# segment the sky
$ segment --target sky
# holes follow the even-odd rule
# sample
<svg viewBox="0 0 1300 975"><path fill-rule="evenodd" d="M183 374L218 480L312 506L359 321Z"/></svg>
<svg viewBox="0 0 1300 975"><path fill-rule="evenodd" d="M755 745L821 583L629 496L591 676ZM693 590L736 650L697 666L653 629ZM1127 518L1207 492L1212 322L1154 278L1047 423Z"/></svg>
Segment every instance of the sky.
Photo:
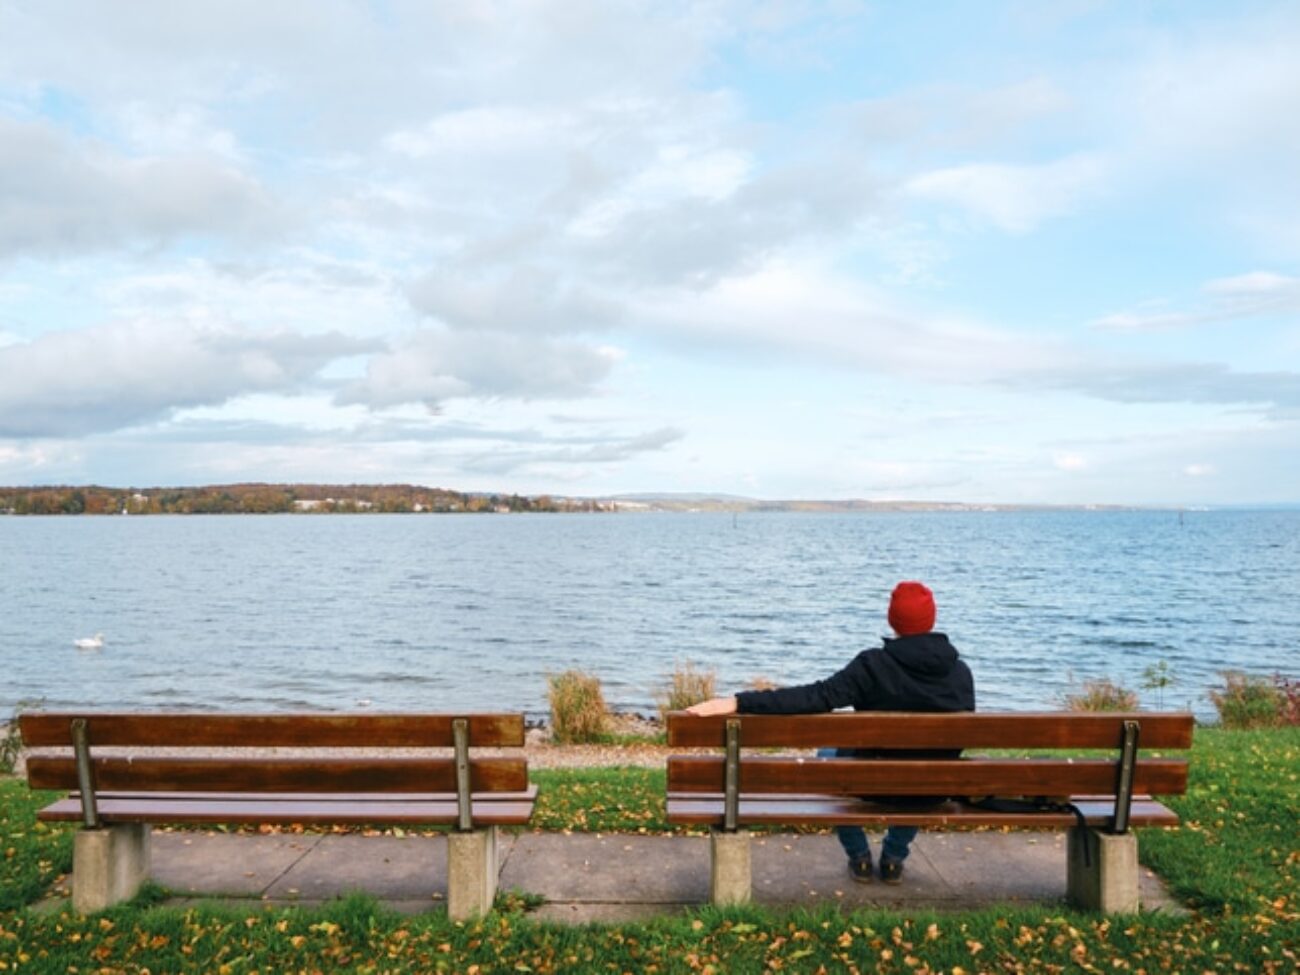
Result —
<svg viewBox="0 0 1300 975"><path fill-rule="evenodd" d="M745 2L224 0L220 3L0 0L0 484L188 485L237 482L414 483L460 490L587 496L640 492L710 492L758 497L1066 504L1268 504L1300 501L1300 5L1283 2Z"/></svg>

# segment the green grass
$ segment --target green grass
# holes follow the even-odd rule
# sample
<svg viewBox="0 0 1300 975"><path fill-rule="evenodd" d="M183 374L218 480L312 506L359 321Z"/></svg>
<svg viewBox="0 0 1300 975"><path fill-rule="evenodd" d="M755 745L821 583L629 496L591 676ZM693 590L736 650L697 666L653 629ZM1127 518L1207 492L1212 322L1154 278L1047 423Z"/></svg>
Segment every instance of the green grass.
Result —
<svg viewBox="0 0 1300 975"><path fill-rule="evenodd" d="M1139 846L1143 860L1163 876L1177 896L1201 908L1242 912L1262 910L1280 898L1300 912L1300 770L1300 727L1247 731L1197 729L1187 795L1166 799L1184 821L1177 830L1141 830Z"/></svg>
<svg viewBox="0 0 1300 975"><path fill-rule="evenodd" d="M31 793L21 779L0 779L0 911L11 911L29 903L40 895L56 878L71 869L72 829L36 822L36 811L56 798L53 793Z"/></svg>
<svg viewBox="0 0 1300 975"><path fill-rule="evenodd" d="M41 972L209 972L224 975L252 972L523 972L590 971L677 972L848 971L911 972L1220 971L1290 971L1284 931L1243 917L1183 919L1153 915L1119 921L1066 913L1025 910L1005 913L891 915L877 911L843 915L831 909L778 916L757 909L705 910L635 925L570 928L540 924L519 912L497 912L480 922L453 924L442 913L403 918L385 911L369 898L354 895L315 911L292 909L249 913L211 908L123 907L95 917L0 915L0 960L10 969Z"/></svg>
<svg viewBox="0 0 1300 975"><path fill-rule="evenodd" d="M1189 916L1146 915L1112 919L1044 907L956 914L821 910L781 914L753 907L724 911L706 908L645 923L571 928L541 923L526 912L536 899L516 893L500 897L497 911L481 922L454 924L441 911L410 918L388 913L366 896L349 896L323 909L229 910L156 906L156 891L103 915L81 918L67 912L38 915L18 907L67 866L68 832L33 829L32 811L38 804L19 782L0 782L4 834L16 852L3 861L5 906L0 912L0 972L216 972L477 972L816 972L957 973L996 972L1294 972L1300 936L1300 860L1295 825L1300 815L1300 729L1235 732L1198 730L1189 793L1169 801L1186 821L1179 830L1141 832L1141 853L1196 910ZM536 772L542 793L536 826L545 829L659 831L663 824L661 768Z"/></svg>
<svg viewBox="0 0 1300 975"><path fill-rule="evenodd" d="M652 734L646 734L619 732L604 732L593 737L592 744L621 746L654 745L661 746L666 745L667 741L666 731Z"/></svg>
<svg viewBox="0 0 1300 975"><path fill-rule="evenodd" d="M562 770L534 770L530 775L539 786L539 794L532 821L532 828L541 831L639 832L643 833L669 831L664 801L665 773L663 768L620 767Z"/></svg>

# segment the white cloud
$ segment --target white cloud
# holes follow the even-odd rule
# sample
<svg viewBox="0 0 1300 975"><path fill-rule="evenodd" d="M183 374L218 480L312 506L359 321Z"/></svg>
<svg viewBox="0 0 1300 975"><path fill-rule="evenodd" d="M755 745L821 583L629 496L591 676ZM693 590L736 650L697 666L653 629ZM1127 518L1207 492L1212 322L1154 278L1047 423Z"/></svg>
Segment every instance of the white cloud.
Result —
<svg viewBox="0 0 1300 975"><path fill-rule="evenodd" d="M242 167L250 163L234 132L210 120L207 112L193 105L159 110L146 103L135 101L112 112L116 129L138 156L193 156L216 157Z"/></svg>
<svg viewBox="0 0 1300 975"><path fill-rule="evenodd" d="M555 141L567 141L577 120L572 113L519 106L504 105L468 108L441 114L416 127L397 130L384 138L383 143L390 151L419 160L440 156L460 155L465 156L506 155L535 150Z"/></svg>
<svg viewBox="0 0 1300 975"><path fill-rule="evenodd" d="M1090 465L1087 459L1082 455L1075 453L1062 453L1056 455L1053 460L1053 463L1056 468L1063 471L1078 471L1087 469Z"/></svg>
<svg viewBox="0 0 1300 975"><path fill-rule="evenodd" d="M1237 371L1221 363L1207 362L1168 363L1120 361L1094 357L1078 357L1071 365L1040 370L1027 370L1018 375L1007 375L1004 380L1011 388L1064 390L1118 403L1243 404L1279 415L1300 406L1300 372L1285 371L1257 372Z"/></svg>
<svg viewBox="0 0 1300 975"><path fill-rule="evenodd" d="M977 384L1021 373L1063 366L1074 359L1059 343L988 327L975 321L915 309L874 288L811 263L771 261L751 273L728 277L704 290L669 290L640 304L641 319L663 335L707 348L727 348L734 354L778 357L904 377Z"/></svg>
<svg viewBox="0 0 1300 975"><path fill-rule="evenodd" d="M878 152L884 147L904 144L914 149L981 154L1027 141L1037 126L1065 115L1074 107L1074 100L1055 80L1044 76L1034 76L999 87L978 88L944 84L927 85L852 105L844 112L849 126L866 146Z"/></svg>
<svg viewBox="0 0 1300 975"><path fill-rule="evenodd" d="M247 236L266 232L280 221L276 208L256 182L220 158L198 155L171 157L127 157L100 143L74 140L45 124L17 122L0 116L0 258L39 253L62 255L106 248L164 244L185 236Z"/></svg>
<svg viewBox="0 0 1300 975"><path fill-rule="evenodd" d="M334 358L364 351L368 345L336 334L306 335L285 331L256 331L225 323L145 320L107 325L75 331L49 333L28 343L0 348L0 437L69 437L110 430L166 418L179 408L222 403L240 394L256 391L288 391L302 387Z"/></svg>
<svg viewBox="0 0 1300 975"><path fill-rule="evenodd" d="M1146 33L1134 55L1093 77L1097 135L1121 146L1136 202L1179 196L1182 213L1199 215L1188 227L1217 228L1208 232L1252 241L1256 253L1300 259L1300 168L1294 164L1300 150L1300 20L1291 4L1267 4L1249 11L1226 5Z"/></svg>
<svg viewBox="0 0 1300 975"><path fill-rule="evenodd" d="M1204 463L1194 463L1187 465L1184 469L1184 473L1190 477L1203 477L1215 474L1215 469L1213 465Z"/></svg>
<svg viewBox="0 0 1300 975"><path fill-rule="evenodd" d="M682 195L667 201L634 205L621 203L602 214L600 220L584 225L581 238L572 242L572 256L585 267L594 267L609 279L625 287L655 288L674 285L705 286L723 277L752 271L775 256L851 233L860 220L878 204L878 184L858 159L824 158L778 166L762 172L721 200Z"/></svg>
<svg viewBox="0 0 1300 975"><path fill-rule="evenodd" d="M1138 331L1174 329L1203 324L1300 311L1300 279L1267 271L1257 271L1209 281L1201 289L1211 299L1208 305L1193 311L1147 311L1141 308L1107 315L1093 321L1093 327L1121 331Z"/></svg>
<svg viewBox="0 0 1300 975"><path fill-rule="evenodd" d="M78 461L80 453L78 449L65 443L51 442L34 443L24 442L6 443L0 440L0 475L13 482L21 482L50 469L56 469Z"/></svg>
<svg viewBox="0 0 1300 975"><path fill-rule="evenodd" d="M346 0L288 0L275 4L235 0L213 7L140 0L129 17L104 5L51 1L30 9L12 3L0 8L0 33L6 40L0 80L38 78L61 89L83 93L90 105L147 101L164 106L209 105L272 127L299 145L353 151L393 132L418 127L428 118L515 99L537 106L571 103L592 95L647 94L677 89L709 52L712 42L734 31L731 20L710 4L671 7L576 0L553 3L506 0L489 4L357 3Z"/></svg>
<svg viewBox="0 0 1300 975"><path fill-rule="evenodd" d="M943 492L969 482L969 476L954 465L939 462L875 459L853 461L849 474L856 482L855 493L877 500L889 500L903 498L920 498L936 499L936 492Z"/></svg>
<svg viewBox="0 0 1300 975"><path fill-rule="evenodd" d="M369 258L348 260L313 251L241 260L237 253L224 260L192 258L169 260L125 261L87 270L84 278L97 284L93 291L94 303L114 319L213 316L275 328L289 328L308 333L332 329L350 334L381 335L411 324L411 310L392 271Z"/></svg>
<svg viewBox="0 0 1300 975"><path fill-rule="evenodd" d="M372 357L367 366L365 378L346 387L338 396L340 405L361 404L377 409L419 402L437 410L445 400L468 398L558 399L591 395L618 359L617 351L573 342L488 332L470 333L425 328L403 339L393 351Z"/></svg>
<svg viewBox="0 0 1300 975"><path fill-rule="evenodd" d="M992 327L970 320L911 308L860 284L807 265L771 264L751 275L725 279L703 292L679 291L641 309L646 321L663 334L706 347L722 347L760 357L778 355L801 361L947 385L992 387L1027 393L1062 390L1117 403L1245 404L1275 413L1300 407L1300 371L1238 371L1218 362L1140 361L1090 352L1061 340Z"/></svg>
<svg viewBox="0 0 1300 975"><path fill-rule="evenodd" d="M1099 329L1119 331L1144 331L1174 329L1203 322L1209 320L1203 315L1192 314L1181 312L1148 312L1140 310L1133 310L1106 315L1092 321L1091 326Z"/></svg>
<svg viewBox="0 0 1300 975"><path fill-rule="evenodd" d="M1027 233L1048 219L1073 213L1085 202L1103 192L1110 165L1097 155L1075 155L1049 163L1017 165L989 163L972 163L923 173L908 180L904 188L906 193L920 198L956 205L1010 233Z"/></svg>
<svg viewBox="0 0 1300 975"><path fill-rule="evenodd" d="M526 450L502 448L465 456L461 462L466 470L483 473L502 474L524 469L562 465L612 464L625 461L639 454L662 451L681 440L685 433L677 428L666 427L631 437L580 447L565 446Z"/></svg>
<svg viewBox="0 0 1300 975"><path fill-rule="evenodd" d="M1181 155L1193 166L1219 166L1225 157L1267 166L1290 165L1300 150L1300 60L1294 55L1300 40L1300 21L1285 7L1256 18L1207 17L1199 26L1152 37L1142 56L1116 78L1117 108L1126 113L1139 133L1141 142L1162 152ZM1232 173L1233 182L1242 178L1243 173Z"/></svg>
<svg viewBox="0 0 1300 975"><path fill-rule="evenodd" d="M418 311L434 316L450 327L463 329L557 334L607 328L621 316L622 309L619 303L586 287L562 280L556 272L525 265L519 265L501 274L476 278L463 271L437 269L415 279L407 289L411 303Z"/></svg>
<svg viewBox="0 0 1300 975"><path fill-rule="evenodd" d="M1271 272L1257 271L1230 277L1213 280L1207 283L1204 288L1207 292L1235 297L1239 296L1250 297L1281 294L1291 299L1300 298L1300 279Z"/></svg>
<svg viewBox="0 0 1300 975"><path fill-rule="evenodd" d="M685 430L718 484L746 469L771 486L777 465L819 478L854 435L823 390L841 381L855 407L921 389L930 408L959 400L989 422L934 425L935 450L992 452L1047 401L1060 408L1062 435L1098 416L1300 416L1285 316L1300 308L1295 268L1279 250L1235 248L1229 231L1267 214L1295 238L1298 153L1294 16L1203 12L1159 20L1106 8L1089 25L1094 54L1081 59L1074 27L1039 26L1032 53L1022 46L1024 11L1002 9L1007 43L953 61L940 42L882 85L860 75L861 56L901 14L814 2L657 4L564 0L447 4L230 0L219 8L140 0L129 17L106 4L0 2L0 275L0 423L28 438L45 431L94 431L94 442L155 434L132 458L143 465L161 429L101 432L166 417L181 446L229 438L229 463L321 471L359 449L365 472L538 472L558 477L636 463L661 483L680 474L670 434ZM1112 297L1131 280L1179 281L1164 233L1186 233L1187 267L1204 267L1203 230L1243 273L1133 306ZM1073 342L1084 294L1116 312L1093 323L1114 330L1170 329L1251 316L1259 348L1228 348L1227 330L1156 340L1091 334ZM853 473L853 484L897 492L939 490L967 469L906 452ZM1115 467L1105 450L1080 449L1088 470L1063 478L1073 455L1022 438L1016 462L1040 484L1100 485ZM625 417L614 433L575 439L553 436L541 414L558 398ZM1180 481L1191 460L1236 475L1218 454L1188 450L1161 458L1163 478ZM728 392L768 378L781 393L728 417ZM1061 296L1023 275L1052 261L1081 272ZM239 322L229 355L205 345L210 322ZM44 339L25 341L64 322L134 322ZM327 350L313 344L330 332L376 338ZM1133 358L1132 349L1165 345L1187 361ZM509 423L451 424L447 420L511 410ZM261 329L295 346L256 350ZM28 371L51 380L49 398L19 375ZM69 353L67 376L53 367L53 349ZM1077 212L1089 216L1061 230L1048 223ZM744 425L763 426L763 441L736 435ZM810 404L785 427L790 401ZM1006 232L991 242L971 225Z"/></svg>
<svg viewBox="0 0 1300 975"><path fill-rule="evenodd" d="M325 422L314 425L240 418L240 404L264 397L247 397L228 408L189 410L173 422L108 433L74 445L67 441L20 443L12 448L0 440L0 480L20 483L38 478L46 482L85 481L87 469L100 471L97 481L118 484L194 484L246 479L249 471L274 471L277 481L334 482L345 469L350 481L436 484L464 489L554 491L556 483L587 480L594 471L613 471L641 457L668 454L685 434L677 428L663 427L636 432L616 429L609 423L586 422L583 430L554 432L546 426L515 426L431 416L372 415L336 410L321 414ZM307 410L312 397L296 397L289 405ZM532 488L507 483L508 478L533 478Z"/></svg>

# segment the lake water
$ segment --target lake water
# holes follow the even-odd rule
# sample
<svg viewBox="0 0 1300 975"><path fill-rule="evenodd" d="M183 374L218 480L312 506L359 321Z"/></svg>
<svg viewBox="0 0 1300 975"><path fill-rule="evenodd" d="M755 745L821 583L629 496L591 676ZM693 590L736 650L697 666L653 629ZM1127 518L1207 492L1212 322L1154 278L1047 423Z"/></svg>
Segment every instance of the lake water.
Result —
<svg viewBox="0 0 1300 975"><path fill-rule="evenodd" d="M235 710L344 709L520 709L535 717L545 713L545 675L576 666L599 676L610 705L647 712L674 665L689 660L717 670L720 692L738 689L760 674L780 683L802 683L828 675L884 633L888 592L899 578L922 578L936 591L940 622L975 672L981 709L1056 707L1073 682L1108 675L1138 690L1144 667L1165 659L1179 682L1165 692L1165 703L1214 714L1204 692L1224 668L1296 675L1300 668L1300 512L1077 512L774 514L219 516L0 518L0 719L20 701L43 699L44 705ZM78 651L73 640L103 632L102 650Z"/></svg>

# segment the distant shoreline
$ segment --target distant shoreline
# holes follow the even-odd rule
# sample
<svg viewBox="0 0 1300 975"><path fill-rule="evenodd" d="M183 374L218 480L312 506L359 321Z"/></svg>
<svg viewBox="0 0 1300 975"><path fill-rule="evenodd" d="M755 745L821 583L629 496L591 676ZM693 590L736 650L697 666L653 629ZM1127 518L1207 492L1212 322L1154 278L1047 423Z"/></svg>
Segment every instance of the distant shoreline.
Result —
<svg viewBox="0 0 1300 975"><path fill-rule="evenodd" d="M359 514L662 513L667 512L753 514L776 513L925 513L932 512L977 513L1053 511L1090 512L1163 511L1183 513L1217 510L1195 505L1051 504L841 499L811 500L765 500L726 495L688 494L632 494L598 497L463 492L415 485L239 484L149 488L65 485L0 487L0 515L78 515L131 516L177 514ZM1288 510L1294 506L1278 505L1276 510Z"/></svg>

